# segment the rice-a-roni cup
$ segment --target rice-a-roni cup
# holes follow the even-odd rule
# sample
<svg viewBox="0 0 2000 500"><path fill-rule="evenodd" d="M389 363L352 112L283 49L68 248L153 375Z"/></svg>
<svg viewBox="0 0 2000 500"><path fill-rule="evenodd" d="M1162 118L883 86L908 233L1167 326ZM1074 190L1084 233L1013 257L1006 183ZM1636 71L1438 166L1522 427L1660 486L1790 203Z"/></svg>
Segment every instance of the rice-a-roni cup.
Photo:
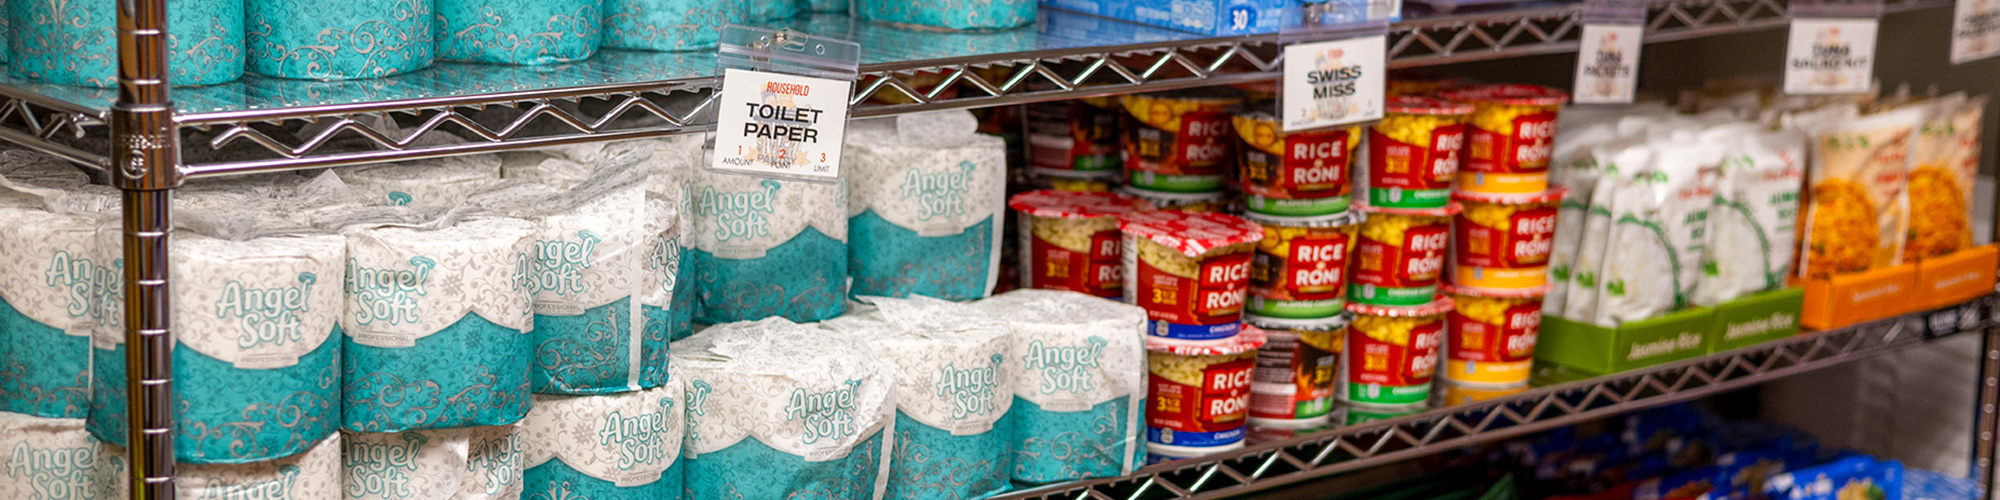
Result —
<svg viewBox="0 0 2000 500"><path fill-rule="evenodd" d="M1132 211L1120 217L1118 225L1123 237L1126 300L1148 312L1148 342L1211 345L1228 344L1239 333L1254 245L1263 237L1262 227L1241 218L1222 214L1181 211Z"/></svg>
<svg viewBox="0 0 2000 500"><path fill-rule="evenodd" d="M1239 182L1245 195L1245 208L1248 213L1293 217L1308 217L1332 215L1347 211L1351 203L1350 173L1355 153L1360 141L1359 127L1330 130L1289 133L1282 132L1277 119L1268 111L1238 112L1231 120L1239 138Z"/></svg>
<svg viewBox="0 0 2000 500"><path fill-rule="evenodd" d="M1434 302L1418 306L1406 307L1350 304L1347 309L1355 315L1343 347L1345 354L1337 384L1337 394L1342 402L1358 405L1395 406L1424 404L1429 399L1445 331L1445 315L1455 307L1451 299L1439 296Z"/></svg>
<svg viewBox="0 0 2000 500"><path fill-rule="evenodd" d="M1233 165L1234 137L1228 112L1244 101L1244 92L1227 88L1204 88L1148 94L1125 95L1119 98L1129 117L1122 127L1124 134L1125 167L1130 185L1161 191L1190 192L1214 191L1221 188L1224 176Z"/></svg>
<svg viewBox="0 0 2000 500"><path fill-rule="evenodd" d="M1178 457L1195 456L1242 447L1248 416L1252 384L1258 351L1266 342L1265 333L1253 327L1247 328L1228 343L1210 346L1189 346L1148 343L1148 406L1146 410L1148 452Z"/></svg>
<svg viewBox="0 0 2000 500"><path fill-rule="evenodd" d="M1121 297L1124 285L1123 272L1122 237L1118 230L1118 217L1132 211L1149 208L1143 200L1114 193L1040 190L1017 194L1009 200L1009 206L1017 211L1020 287L1073 291L1113 299Z"/></svg>
<svg viewBox="0 0 2000 500"><path fill-rule="evenodd" d="M1036 189L1050 189L1062 191L1095 192L1112 192L1120 183L1120 176L1115 172L1090 172L1058 171L1029 167L1028 185ZM1050 175L1049 172L1059 172L1055 175Z"/></svg>
<svg viewBox="0 0 2000 500"><path fill-rule="evenodd" d="M1472 86L1439 93L1441 98L1472 104L1474 109L1469 121L1463 163L1460 167L1456 187L1458 191L1506 194L1536 193L1546 190L1548 185L1548 169L1552 153L1559 107L1569 99L1568 93L1553 88L1530 85L1509 84Z"/></svg>
<svg viewBox="0 0 2000 500"><path fill-rule="evenodd" d="M1452 237L1453 253L1448 282L1478 293L1491 294L1542 288L1548 284L1548 268L1557 224L1558 206L1566 191L1559 187L1542 192L1520 195L1502 195L1462 192L1454 194L1454 199L1462 208L1454 220Z"/></svg>
<svg viewBox="0 0 2000 500"><path fill-rule="evenodd" d="M1258 244L1251 271L1248 313L1275 318L1312 319L1336 316L1344 311L1349 259L1358 225L1364 217L1359 211L1320 217L1272 217L1251 213L1243 216L1263 227L1264 237Z"/></svg>
<svg viewBox="0 0 2000 500"><path fill-rule="evenodd" d="M1183 211L1225 213L1231 205L1231 193L1222 190L1194 193L1164 192L1128 186L1117 189L1116 191L1145 201L1158 210L1179 210Z"/></svg>
<svg viewBox="0 0 2000 500"><path fill-rule="evenodd" d="M1464 122L1473 108L1469 105L1425 97L1390 97L1386 103L1384 119L1370 127L1365 167L1356 169L1358 177L1354 182L1362 204L1375 207L1411 209L1434 209L1446 206L1455 176L1459 169L1466 132Z"/></svg>
<svg viewBox="0 0 2000 500"><path fill-rule="evenodd" d="M1062 176L1066 173L1087 174L1093 173L1114 174L1121 165L1120 134L1121 110L1105 108L1083 100L1033 104L1026 107L1026 133L1024 138L1029 164L1036 169L1048 171L1047 175Z"/></svg>
<svg viewBox="0 0 2000 500"><path fill-rule="evenodd" d="M1451 216L1459 212L1458 205L1448 205L1441 209L1397 209L1370 207L1365 220L1360 224L1350 262L1347 299L1349 303L1395 306L1411 306L1429 303L1435 295L1443 273L1449 246Z"/></svg>
<svg viewBox="0 0 2000 500"><path fill-rule="evenodd" d="M1520 290L1493 296L1470 295L1466 290L1447 285L1445 289L1451 294L1455 307L1447 316L1445 362L1442 379L1447 382L1463 386L1490 387L1511 387L1526 384L1532 374L1534 353L1542 317L1542 299L1548 287L1532 290Z"/></svg>
<svg viewBox="0 0 2000 500"><path fill-rule="evenodd" d="M1348 321L1344 314L1335 317L1311 320L1297 320L1246 316L1245 322L1265 332L1269 341L1258 352L1250 405L1250 424L1298 429L1324 426L1334 406L1335 384Z"/></svg>

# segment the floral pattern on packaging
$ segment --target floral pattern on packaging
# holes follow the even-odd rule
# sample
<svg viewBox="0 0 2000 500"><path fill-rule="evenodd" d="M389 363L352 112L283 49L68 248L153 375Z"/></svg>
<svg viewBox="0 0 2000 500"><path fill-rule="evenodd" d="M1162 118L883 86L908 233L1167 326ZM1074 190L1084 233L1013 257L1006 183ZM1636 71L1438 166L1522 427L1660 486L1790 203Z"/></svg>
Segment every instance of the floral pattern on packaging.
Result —
<svg viewBox="0 0 2000 500"><path fill-rule="evenodd" d="M677 380L687 383L687 498L882 498L889 472L893 411L897 402L893 368L879 358L856 336L774 319L717 325L676 344L672 366Z"/></svg>
<svg viewBox="0 0 2000 500"><path fill-rule="evenodd" d="M98 479L102 469L109 468L108 459L101 454L104 447L86 431L83 419L65 418L43 418L0 411L0 498L21 499L112 500L111 491L103 490Z"/></svg>
<svg viewBox="0 0 2000 500"><path fill-rule="evenodd" d="M116 86L116 4L107 2L79 2L64 0L21 0L6 3L6 17L16 21L6 31L11 61L8 72L14 77L64 85L110 88ZM244 71L244 16L246 0L189 0L176 2L167 11L169 31L168 40L170 82L175 85L212 85L239 79Z"/></svg>
<svg viewBox="0 0 2000 500"><path fill-rule="evenodd" d="M917 297L908 301L876 300L882 322L858 320L859 328L836 328L866 338L877 356L894 364L898 397L891 473L887 489L887 499L922 499L975 498L993 495L1007 488L1009 474L1007 444L1008 431L1002 420L1014 403L1012 372L1006 368L1012 331L1004 324L978 313L959 314L967 306Z"/></svg>
<svg viewBox="0 0 2000 500"><path fill-rule="evenodd" d="M1073 292L1028 289L1009 292L974 304L979 308L1008 322L1014 336L1006 367L1014 384L1014 400L1007 419L1012 421L1013 480L1037 484L1125 474L1138 466L1144 454L1144 440L1140 438L1140 417L1145 396L1145 311L1137 307Z"/></svg>
<svg viewBox="0 0 2000 500"><path fill-rule="evenodd" d="M349 500L444 499L464 490L470 471L468 464L470 429L461 428L391 433L343 433L341 458L344 475L342 497Z"/></svg>
<svg viewBox="0 0 2000 500"><path fill-rule="evenodd" d="M461 222L454 227L433 231L397 227L349 228L345 287L346 311L343 317L343 428L359 432L386 432L507 424L524 417L529 407L533 282L529 282L534 225L518 219L493 218Z"/></svg>
<svg viewBox="0 0 2000 500"><path fill-rule="evenodd" d="M183 232L173 242L175 282L172 317L177 332L173 376L179 380L203 380L209 383L181 386L174 391L176 459L188 464L232 464L264 461L297 454L334 432L339 421L341 288L334 278L344 273L344 239L332 234L272 236L232 242ZM122 447L126 438L123 326L97 329L92 340L94 366L90 428L100 439Z"/></svg>
<svg viewBox="0 0 2000 500"><path fill-rule="evenodd" d="M647 163L647 189L648 209L662 211L658 218L665 230L651 247L646 260L648 272L663 272L661 287L650 293L667 293L668 306L662 315L649 314L648 328L659 327L650 322L654 316L663 316L664 326L672 342L692 334L693 305L696 291L690 274L694 272L694 253L690 248L694 223L694 203L690 182L696 163L701 160L700 137L684 135L653 141L653 161Z"/></svg>
<svg viewBox="0 0 2000 500"><path fill-rule="evenodd" d="M112 313L119 309L109 302L122 296L122 268L115 249L99 246L97 223L87 217L11 208L0 210L6 229L0 235L0 254L11 258L0 260L0 330L7 333L0 336L0 410L50 418L84 418L89 404L90 351L89 344L93 329L113 327L122 323Z"/></svg>
<svg viewBox="0 0 2000 500"><path fill-rule="evenodd" d="M844 311L844 284L847 280L847 260L832 256L847 255L848 229L846 183L830 184L774 179L696 169L691 196L696 211L694 234L696 308L694 320L708 325L778 316L795 321L816 321L835 317Z"/></svg>
<svg viewBox="0 0 2000 500"><path fill-rule="evenodd" d="M856 16L862 19L892 23L955 29L1005 29L1024 25L1036 20L1037 1L1032 0L950 0L935 2L914 2L894 0L856 0Z"/></svg>
<svg viewBox="0 0 2000 500"><path fill-rule="evenodd" d="M578 61L588 58L598 50L603 16L599 9L603 0L437 0L435 33L438 39L436 57L445 60L530 65Z"/></svg>
<svg viewBox="0 0 2000 500"><path fill-rule="evenodd" d="M795 0L736 0L746 5L746 13L748 21L755 22L775 21L793 18L799 14L799 2Z"/></svg>
<svg viewBox="0 0 2000 500"><path fill-rule="evenodd" d="M340 2L312 0L247 0L246 24L250 71L272 77L318 80L343 80L385 77L429 67L434 59L433 2L424 0L359 0Z"/></svg>
<svg viewBox="0 0 2000 500"><path fill-rule="evenodd" d="M637 499L678 499L683 488L681 459L686 413L682 400L683 387L677 379L670 379L660 387L622 394L587 396L537 396L535 406L522 428L521 438L524 443L522 500L561 500L583 498L598 500Z"/></svg>
<svg viewBox="0 0 2000 500"><path fill-rule="evenodd" d="M342 438L337 432L299 454L263 462L240 464L181 464L177 466L174 487L178 498L195 499L274 499L297 500L342 500ZM95 473L97 500L129 498L127 449L103 443L97 450Z"/></svg>
<svg viewBox="0 0 2000 500"><path fill-rule="evenodd" d="M523 434L525 420L508 425L471 428L471 434L469 438L468 479L456 500L511 500L521 498L523 489L524 473L525 445Z"/></svg>
<svg viewBox="0 0 2000 500"><path fill-rule="evenodd" d="M475 194L491 188L494 181L500 178L502 165L497 157L490 155L474 155L403 163L368 166L335 170L340 179L358 190L369 193L383 204L393 206L457 206Z"/></svg>
<svg viewBox="0 0 2000 500"><path fill-rule="evenodd" d="M604 48L616 48L663 51L692 51L716 48L721 27L728 24L743 24L747 13L743 2L706 0L605 0L603 6L605 13L602 40Z"/></svg>
<svg viewBox="0 0 2000 500"><path fill-rule="evenodd" d="M657 387L665 381L667 337L665 330L646 328L648 309L658 309L654 316L661 316L668 305L647 291L662 287L663 275L646 271L649 247L663 231L657 218L631 216L649 211L642 187L635 184L592 196L587 188L578 188L578 205L539 217L533 259L535 365L532 380L536 394L603 394Z"/></svg>
<svg viewBox="0 0 2000 500"><path fill-rule="evenodd" d="M850 231L849 272L853 278L852 295L904 297L913 294L952 300L972 300L990 295L997 281L1006 182L1004 141L997 137L973 134L963 145L905 144L891 134L856 126L845 147L848 169Z"/></svg>

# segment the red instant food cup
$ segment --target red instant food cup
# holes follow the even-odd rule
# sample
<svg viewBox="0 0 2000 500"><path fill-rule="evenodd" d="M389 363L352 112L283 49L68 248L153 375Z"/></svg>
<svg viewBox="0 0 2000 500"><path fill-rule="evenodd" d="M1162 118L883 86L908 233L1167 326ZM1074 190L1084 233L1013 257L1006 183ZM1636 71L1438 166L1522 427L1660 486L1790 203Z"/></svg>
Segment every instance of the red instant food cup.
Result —
<svg viewBox="0 0 2000 500"><path fill-rule="evenodd" d="M1208 344L1226 343L1240 331L1254 244L1263 238L1262 227L1241 218L1222 214L1180 211L1134 211L1121 217L1119 227L1123 234L1126 300L1148 311L1148 342Z"/></svg>
<svg viewBox="0 0 2000 500"><path fill-rule="evenodd" d="M1015 195L1009 202L1009 206L1020 212L1018 227L1021 287L1072 291L1113 299L1122 296L1123 284L1122 239L1117 228L1119 216L1132 211L1150 208L1143 200L1115 193L1048 190L1040 190Z"/></svg>

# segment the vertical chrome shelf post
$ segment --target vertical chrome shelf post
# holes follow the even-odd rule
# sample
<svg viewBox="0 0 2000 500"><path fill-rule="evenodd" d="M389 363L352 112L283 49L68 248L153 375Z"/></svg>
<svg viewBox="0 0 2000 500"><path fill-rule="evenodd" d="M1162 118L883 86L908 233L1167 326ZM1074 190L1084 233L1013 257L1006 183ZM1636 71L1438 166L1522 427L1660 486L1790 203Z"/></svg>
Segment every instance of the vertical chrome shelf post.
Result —
<svg viewBox="0 0 2000 500"><path fill-rule="evenodd" d="M133 500L173 500L175 466L172 401L172 374L168 254L171 232L171 189L180 183L178 139L168 79L167 1L163 0L117 0L118 98L111 110L110 134L113 183L123 191L122 226L128 429L129 492Z"/></svg>

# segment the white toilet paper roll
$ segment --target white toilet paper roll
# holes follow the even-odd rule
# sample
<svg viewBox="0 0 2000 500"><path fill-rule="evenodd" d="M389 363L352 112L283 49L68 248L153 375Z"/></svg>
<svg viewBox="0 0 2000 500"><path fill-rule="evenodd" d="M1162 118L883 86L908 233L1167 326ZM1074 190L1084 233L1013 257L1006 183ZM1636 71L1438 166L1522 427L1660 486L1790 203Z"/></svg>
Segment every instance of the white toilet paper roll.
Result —
<svg viewBox="0 0 2000 500"><path fill-rule="evenodd" d="M105 221L87 216L52 213L32 208L0 207L0 276L0 384L0 410L51 418L83 418L89 406L89 343L93 329L119 324L108 301L121 295L122 276L115 249L100 248L96 233Z"/></svg>
<svg viewBox="0 0 2000 500"><path fill-rule="evenodd" d="M673 500L681 498L683 485L681 459L686 413L681 400L683 387L674 379L657 388L620 394L584 396L538 396L522 431L524 450L523 497L534 499L587 498L595 500Z"/></svg>
<svg viewBox="0 0 2000 500"><path fill-rule="evenodd" d="M816 321L835 317L843 312L844 284L847 280L846 249L848 238L845 183L828 184L725 173L698 168L692 178L696 214L694 231L696 308L694 321L709 325L777 316L796 321Z"/></svg>
<svg viewBox="0 0 2000 500"><path fill-rule="evenodd" d="M690 194L691 180L697 162L701 160L701 137L693 135L678 135L652 142L654 149L647 176L648 199L656 197L670 202L674 212L668 245L661 248L671 248L675 254L667 286L672 289L672 301L668 309L669 319L668 330L671 340L678 340L692 334L692 323L697 291L692 276L696 268L695 255L691 250L694 243L695 219L694 197Z"/></svg>
<svg viewBox="0 0 2000 500"><path fill-rule="evenodd" d="M44 418L14 413L0 412L0 498L15 499L109 499L112 491L104 489L112 485L104 482L113 466L101 452L101 443L89 434L82 419L68 418Z"/></svg>
<svg viewBox="0 0 2000 500"><path fill-rule="evenodd" d="M338 174L347 184L370 194L372 199L381 204L417 206L455 206L501 177L501 164L498 157L491 155L473 155L360 167L338 170Z"/></svg>
<svg viewBox="0 0 2000 500"><path fill-rule="evenodd" d="M338 432L309 447L305 452L288 457L255 463L198 465L181 464L177 466L174 487L179 499L273 499L296 500L340 500L343 492L342 439ZM110 494L96 498L128 498L127 471L130 458L125 448L103 443L100 448L99 490Z"/></svg>
<svg viewBox="0 0 2000 500"><path fill-rule="evenodd" d="M1145 444L1138 424L1144 409L1146 353L1144 347L1146 313L1138 307L1074 292L1032 289L1008 292L973 304L1008 323L1013 333L1010 361L1016 401L1009 414L1015 431L1013 478L1020 482L1039 483L1121 475L1140 465Z"/></svg>
<svg viewBox="0 0 2000 500"><path fill-rule="evenodd" d="M887 498L979 498L998 493L1008 488L1010 473L1008 447L1009 429L1000 424L1014 402L1013 372L1005 367L1011 347L1011 330L1002 322L967 305L919 296L906 299L868 298L880 311L857 323L833 322L836 329L848 331L865 340L878 356L895 367L898 393L895 429L896 441Z"/></svg>
<svg viewBox="0 0 2000 500"><path fill-rule="evenodd" d="M469 467L469 479L457 500L513 500L522 497L525 453L523 434L526 420L508 425L471 428Z"/></svg>
<svg viewBox="0 0 2000 500"><path fill-rule="evenodd" d="M532 377L534 392L550 394L604 394L656 387L664 382L668 332L645 327L649 317L665 323L670 297L648 291L663 290L665 269L651 268L648 257L650 246L657 245L664 230L654 216L635 216L649 211L640 176L635 174L597 179L543 205L552 208L530 219L537 223L532 274L535 284L535 366Z"/></svg>
<svg viewBox="0 0 2000 500"><path fill-rule="evenodd" d="M1006 185L1005 141L965 129L961 135L941 132L952 127L932 122L973 121L968 111L950 110L856 123L844 149L850 193L848 212L850 219L849 272L854 278L852 294L901 297L915 294L954 300L970 300L990 296L997 279ZM906 127L926 131L922 139L911 138Z"/></svg>
<svg viewBox="0 0 2000 500"><path fill-rule="evenodd" d="M471 429L440 429L394 433L342 433L343 447L341 460L344 473L341 496L349 500L452 500L466 489L466 483L471 479L468 459Z"/></svg>

